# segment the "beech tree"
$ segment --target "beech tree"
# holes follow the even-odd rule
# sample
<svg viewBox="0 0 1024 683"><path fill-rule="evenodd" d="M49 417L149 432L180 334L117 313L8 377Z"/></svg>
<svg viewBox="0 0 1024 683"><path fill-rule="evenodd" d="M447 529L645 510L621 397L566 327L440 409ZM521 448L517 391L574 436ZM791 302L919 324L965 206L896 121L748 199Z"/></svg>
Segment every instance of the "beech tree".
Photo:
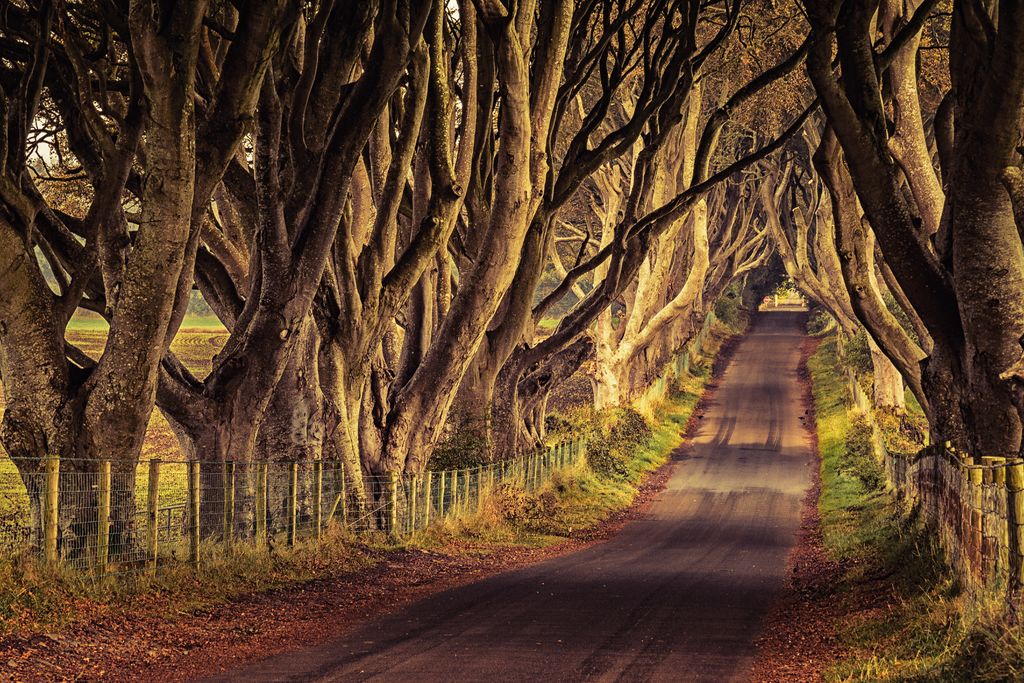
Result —
<svg viewBox="0 0 1024 683"><path fill-rule="evenodd" d="M630 166L628 192L622 199L618 217L606 212L601 221L613 225L602 227L604 246L566 271L565 280L533 307L532 327L521 328L514 336L520 341L500 370L501 388L496 397L494 423L500 436L500 451L513 453L534 445L536 435L542 432L523 418L528 415L521 404L540 405L535 393L551 391L552 382L538 382L536 378L562 376L572 373L564 368L556 375L551 372L555 359L582 361L587 355L567 353L587 339L591 325L630 288L658 240L678 226L687 213L717 185L780 148L801 126L813 107L804 107L803 112L778 126L781 132L757 145L747 138L739 145L719 145L723 128L754 98L797 69L806 53L806 44L784 52L771 66L758 65L739 88L730 87L701 125L694 115L689 123L696 128L696 149L687 163L693 177L683 177L675 184L675 193L664 191L663 148L680 133L685 118L684 112L695 83L689 82L678 98L650 120L642 138L643 145ZM536 338L535 324L550 306L571 290L576 280L599 269L600 280L572 310L561 319L554 333L542 339ZM695 78L707 61L721 49L735 24L726 23L719 33L693 56ZM671 306L648 329L655 338L663 323L673 322L672 311L686 309L684 302L695 287L683 292L679 290L678 310ZM661 241L666 248L685 248L670 238ZM737 4L729 18L738 22L741 5ZM721 169L714 171L718 151L724 158ZM667 348L680 346L686 339L677 337ZM713 279L720 287L729 282L719 277ZM706 284L695 272L693 280ZM649 345L642 340L638 350ZM733 262L721 259L720 265Z"/></svg>
<svg viewBox="0 0 1024 683"><path fill-rule="evenodd" d="M184 314L192 284L191 261L199 235L195 227L252 117L265 67L292 19L283 2L254 2L244 15L227 6L212 8L206 2L172 3L138 0L127 5L39 2L5 4L0 49L3 53L0 165L0 370L6 403L0 439L23 475L35 515L38 511L41 459L52 453L63 456L63 472L89 471L100 458L115 462L113 534L117 540L131 531L134 470L156 394L159 363ZM101 356L93 359L66 341L65 328L77 308L98 311L111 323ZM44 188L52 167L60 179L78 179L84 198L75 211ZM44 275L44 267L54 274L55 292ZM83 542L79 533L63 540L69 544Z"/></svg>
<svg viewBox="0 0 1024 683"><path fill-rule="evenodd" d="M559 223L559 213L590 176L607 163L626 154L654 121L676 121L699 68L733 30L741 2L722 2L701 11L684 2L592 4L593 10L576 14L567 60L568 74L555 93L553 120L541 142L553 157L534 180L538 201L528 216L529 229L515 259L516 269L505 299L490 322L458 391L458 418L464 427L479 429L495 452L511 455L536 442L519 440L525 432L542 430L546 390L553 378L567 376L589 355L590 343L572 339L527 373L513 360L523 343L532 340L547 306L536 303L534 295L546 268ZM698 39L710 15L726 18L703 42ZM468 214L471 222L480 207L471 199ZM628 99L628 112L612 106ZM520 384L529 390L519 399Z"/></svg>
<svg viewBox="0 0 1024 683"><path fill-rule="evenodd" d="M812 27L808 70L838 144L822 157L841 175L845 172L895 284L927 332L926 358L920 365L921 392L928 397L928 415L934 440L950 439L976 453L1014 453L1021 448L1021 424L1017 388L1024 318L1021 294L1024 273L1012 183L1021 162L1019 145L1024 104L1024 66L1019 45L1024 34L1024 14L1015 2L954 2L949 33L949 94L935 112L931 128L940 165L935 166L927 142L914 73L919 35L937 3L853 2L827 0L806 3ZM862 312L861 321L895 363L899 354L873 316ZM916 371L901 367L909 384Z"/></svg>
<svg viewBox="0 0 1024 683"><path fill-rule="evenodd" d="M887 296L895 302L886 280L879 275L885 264L876 264L873 233L860 219L855 207L849 204L853 192L839 193L835 182L823 181L817 170L829 175L828 164L821 159L828 146L824 144L815 151L800 154L760 188L761 200L767 225L788 276L812 299L832 314L846 338L852 338L862 329L861 320L870 318L878 322L867 336L873 371L873 396L876 407L901 410L905 405L903 376L907 375L912 390L923 406L927 406L927 397L922 390L918 365L925 355L909 331L904 329L887 303ZM873 334L878 334L900 365L896 366L878 345ZM814 131L809 131L808 144L813 146Z"/></svg>
<svg viewBox="0 0 1024 683"><path fill-rule="evenodd" d="M28 0L10 5L0 36L3 131L0 227L0 365L7 404L1 438L32 484L42 456L56 452L85 471L107 458L126 481L134 469L154 403L166 415L188 459L201 461L207 510L217 509L222 462L238 462L240 525L250 524L252 460L343 461L354 506L363 504L363 473L423 470L439 440L457 431L477 430L490 455L515 455L542 442L548 394L590 359L596 359L600 406L630 401L645 390L730 282L762 266L775 250L789 275L850 333L862 326L870 336L879 402L899 408L904 380L929 414L935 438L954 438L991 453L1020 447L1021 246L1019 237L1021 65L1012 46L1023 29L1013 6L986 14L970 3L954 3L949 38L959 49L948 79L927 77L950 92L922 96L921 31L944 22L935 2L806 0L807 19L794 3L763 0L518 0L386 0L228 3L133 1L128 7ZM205 372L187 368L169 349L195 288L228 329L227 341ZM65 327L76 309L96 311L111 323L104 350L92 357L68 342ZM541 330L556 305L569 311Z"/></svg>
<svg viewBox="0 0 1024 683"><path fill-rule="evenodd" d="M339 391L327 403L321 385L323 376L332 390L346 382L335 345L341 317L363 320L370 335L381 325L376 313L389 322L441 241L462 196L448 165L446 127L437 131L444 143L433 150L437 188L428 214L397 251L393 204L397 179L382 193L384 205L375 222L366 220L364 151L378 126L389 136L391 105L401 110L393 172L382 158L383 172L402 179L426 109L432 60L423 35L430 16L444 16L442 3L369 2L314 5L298 18L288 44L271 61L262 82L250 149L235 155L211 207L196 268L196 282L231 333L206 378L197 378L170 353L165 354L159 401L189 457L201 461L208 490L205 506L217 509L221 463L228 459L242 464L239 524L248 524L252 487L246 463L253 459L311 462L322 455L325 438L337 458L347 456L347 396ZM365 366L363 341L353 334L348 340L350 352Z"/></svg>
<svg viewBox="0 0 1024 683"><path fill-rule="evenodd" d="M686 344L700 327L705 316L725 284L762 264L770 251L765 231L752 230L752 207L746 195L749 189L742 186L724 187L697 201L684 217L677 221L653 242L630 288L623 293L618 316L622 323L614 325L611 308L606 308L595 323L596 367L594 382L595 407L602 408L629 404L657 378L670 358ZM696 119L700 109L700 99L691 94L690 120L678 129L678 135L663 148L660 172L655 175L654 200L675 194L679 184L692 177L696 148ZM615 206L625 199L609 196L617 187L606 182L601 206ZM615 234L611 231L602 235L602 247L607 246Z"/></svg>

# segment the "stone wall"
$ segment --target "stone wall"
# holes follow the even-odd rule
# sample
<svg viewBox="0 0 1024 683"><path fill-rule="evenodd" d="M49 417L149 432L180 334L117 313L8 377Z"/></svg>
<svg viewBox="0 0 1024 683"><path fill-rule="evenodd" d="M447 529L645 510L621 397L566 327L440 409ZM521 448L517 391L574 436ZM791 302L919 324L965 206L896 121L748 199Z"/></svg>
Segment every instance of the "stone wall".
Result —
<svg viewBox="0 0 1024 683"><path fill-rule="evenodd" d="M1024 585L1024 462L1021 458L973 457L946 444L932 444L913 454L888 452L873 417L870 402L851 373L847 373L852 405L864 412L873 426L876 457L883 462L889 486L910 511L916 511L935 527L947 560L969 592L978 595L1003 595Z"/></svg>

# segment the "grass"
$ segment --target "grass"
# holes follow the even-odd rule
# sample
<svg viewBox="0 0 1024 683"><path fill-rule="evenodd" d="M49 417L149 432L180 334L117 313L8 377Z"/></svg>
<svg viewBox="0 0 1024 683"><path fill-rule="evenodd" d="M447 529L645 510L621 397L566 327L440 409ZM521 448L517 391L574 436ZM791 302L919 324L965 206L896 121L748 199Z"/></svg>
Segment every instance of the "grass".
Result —
<svg viewBox="0 0 1024 683"><path fill-rule="evenodd" d="M843 575L831 599L843 601L845 616L836 627L847 654L822 672L827 681L1019 681L1024 674L1024 634L1020 627L1009 626L1000 605L978 605L968 600L944 562L933 531L925 526L913 511L909 513L887 492L875 469L879 464L865 460L871 430L848 409L843 376L837 369L836 340L833 335L826 336L808 363L813 379L821 457L822 489L819 501L825 550L843 569ZM899 442L907 436L885 434L887 442ZM883 429L892 430L895 423L883 421Z"/></svg>
<svg viewBox="0 0 1024 683"><path fill-rule="evenodd" d="M151 611L168 615L186 615L228 602L242 595L286 588L315 580L358 570L375 564L386 546L377 539L357 541L346 533L334 532L325 535L318 547L311 541L299 541L294 547L280 546L270 553L244 545L238 546L232 554L207 563L198 572L185 565L169 565L155 575L128 574L96 579L67 568L47 569L30 557L0 559L0 636L60 631L62 627L81 619L112 612Z"/></svg>
<svg viewBox="0 0 1024 683"><path fill-rule="evenodd" d="M93 312L77 309L71 319L68 326L68 333L73 336L77 332L99 331L106 333L109 329L109 325L103 317ZM185 331L220 332L226 333L226 329L220 319L212 314L202 315L186 314L180 329Z"/></svg>

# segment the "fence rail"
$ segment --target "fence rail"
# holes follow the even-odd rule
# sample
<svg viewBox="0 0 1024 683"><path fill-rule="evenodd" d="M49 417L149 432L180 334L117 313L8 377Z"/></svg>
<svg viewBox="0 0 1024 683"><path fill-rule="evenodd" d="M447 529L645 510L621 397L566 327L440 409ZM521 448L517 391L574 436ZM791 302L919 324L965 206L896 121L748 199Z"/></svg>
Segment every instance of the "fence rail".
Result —
<svg viewBox="0 0 1024 683"><path fill-rule="evenodd" d="M515 459L470 468L409 474L358 475L337 461L209 463L153 460L132 464L51 458L29 461L0 460L0 554L36 554L49 564L62 564L99 575L143 571L154 572L170 564L199 564L242 543L257 548L292 545L301 540L317 540L335 528L355 532L382 531L397 537L410 535L441 519L477 511L488 493L503 484L512 484L531 492L544 484L556 470L573 465L585 456L585 442L579 437Z"/></svg>

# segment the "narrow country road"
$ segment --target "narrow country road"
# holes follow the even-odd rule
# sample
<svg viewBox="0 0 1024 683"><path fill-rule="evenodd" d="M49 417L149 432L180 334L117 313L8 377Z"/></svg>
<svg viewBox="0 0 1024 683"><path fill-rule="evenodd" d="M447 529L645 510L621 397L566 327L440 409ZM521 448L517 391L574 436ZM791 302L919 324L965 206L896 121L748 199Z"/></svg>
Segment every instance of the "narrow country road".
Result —
<svg viewBox="0 0 1024 683"><path fill-rule="evenodd" d="M609 541L569 555L430 597L359 628L344 639L262 661L225 679L241 681L338 681L361 680L416 681L556 681L601 680L721 681L746 679L755 653L753 644L763 619L784 588L787 555L796 538L802 497L810 481L811 455L803 425L797 370L802 333L797 312L766 312L736 350L692 446L677 461L666 489L658 495L646 518L629 524Z"/></svg>

